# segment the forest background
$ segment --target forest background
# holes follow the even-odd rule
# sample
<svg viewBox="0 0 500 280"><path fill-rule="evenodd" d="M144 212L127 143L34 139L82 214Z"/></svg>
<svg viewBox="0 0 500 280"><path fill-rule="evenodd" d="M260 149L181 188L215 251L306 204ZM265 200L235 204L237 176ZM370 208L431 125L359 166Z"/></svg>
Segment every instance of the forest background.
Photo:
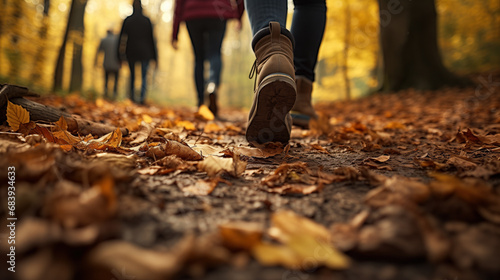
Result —
<svg viewBox="0 0 500 280"><path fill-rule="evenodd" d="M118 34L124 18L132 12L131 0L103 1L99 0L0 0L0 83L6 83L23 85L41 94L55 92L61 94L76 91L91 99L102 95L104 71L100 65L94 66L96 53L100 40L111 27ZM363 96L372 92L381 84L382 67L379 39L379 8L376 0L327 0L327 25L317 67L317 80L314 96L314 102L330 101ZM438 40L445 65L453 72L467 76L498 70L500 63L500 2L496 0L437 0L438 26ZM193 79L193 54L185 25L181 27L178 52L170 46L174 0L142 0L145 13L153 21L159 54L159 69L151 69L148 78L151 85L149 96L150 101L162 105L176 105L195 106L195 91ZM251 105L253 81L247 77L254 58L250 45L251 34L247 18L244 14L242 31L237 32L235 22L229 22L222 50L224 64L220 100L223 106L247 108ZM71 8L76 2L79 9L84 9L83 26L65 33ZM128 80L128 67L122 67L119 88L119 98L125 99ZM60 88L54 86L56 65L59 55L63 58L63 74ZM81 86L73 87L72 74L78 67L81 72ZM289 1L289 24L293 10L293 2ZM81 57L76 56L78 48L81 48ZM65 49L61 51L64 40L66 44ZM81 61L81 67L74 66Z"/></svg>

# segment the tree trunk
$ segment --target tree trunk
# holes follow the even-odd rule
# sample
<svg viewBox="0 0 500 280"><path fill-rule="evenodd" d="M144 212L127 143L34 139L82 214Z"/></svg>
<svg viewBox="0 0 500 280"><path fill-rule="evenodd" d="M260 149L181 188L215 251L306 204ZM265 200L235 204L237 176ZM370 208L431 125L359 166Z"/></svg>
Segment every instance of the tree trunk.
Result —
<svg viewBox="0 0 500 280"><path fill-rule="evenodd" d="M351 91L349 75L348 70L348 66L349 46L350 42L351 24L351 16L349 4L349 0L345 1L344 0L345 10L346 21L345 24L344 45L343 56L343 76L345 87L346 95L346 99L349 100L351 99Z"/></svg>
<svg viewBox="0 0 500 280"><path fill-rule="evenodd" d="M81 89L83 71L81 62L83 41L83 23L84 13L87 2L87 0L72 0L67 25L62 44L59 53L55 69L53 89L55 91L63 89L63 81L64 59L67 45L70 38L73 45L73 59L70 84L70 91Z"/></svg>
<svg viewBox="0 0 500 280"><path fill-rule="evenodd" d="M437 89L444 86L466 86L468 81L460 78L448 71L443 64L437 41L437 15L435 5L435 0L421 0L417 1L405 0L379 0L380 18L380 39L383 57L384 71L382 84L379 91L390 92L410 88L425 90Z"/></svg>
<svg viewBox="0 0 500 280"><path fill-rule="evenodd" d="M75 11L73 15L72 21L73 30L72 34L73 50L72 69L71 73L70 86L69 91L81 91L82 87L83 77L83 70L82 59L84 36L84 14L87 0L80 0L78 1L74 0L75 4L74 7Z"/></svg>
<svg viewBox="0 0 500 280"><path fill-rule="evenodd" d="M48 33L49 23L49 19L48 14L50 6L50 0L44 0L44 9L42 21L42 24L38 33L41 44L38 46L35 57L31 74L31 81L34 83L39 83L42 76L42 72L44 68L46 51L46 41Z"/></svg>

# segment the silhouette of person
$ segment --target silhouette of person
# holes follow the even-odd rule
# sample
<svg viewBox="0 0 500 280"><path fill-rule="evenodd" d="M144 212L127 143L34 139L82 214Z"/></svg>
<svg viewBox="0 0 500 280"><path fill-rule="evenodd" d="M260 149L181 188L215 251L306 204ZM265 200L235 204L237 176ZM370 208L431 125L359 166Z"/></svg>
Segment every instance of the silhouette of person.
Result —
<svg viewBox="0 0 500 280"><path fill-rule="evenodd" d="M101 39L96 55L95 61L95 65L97 65L99 54L103 52L104 56L102 65L105 73L104 86L104 97L109 99L108 92L108 82L111 76L115 77L114 78L113 91L113 99L117 99L117 92L120 66L120 62L117 58L117 54L118 36L114 34L112 29L109 29L106 36Z"/></svg>
<svg viewBox="0 0 500 280"><path fill-rule="evenodd" d="M195 58L194 73L194 77L198 101L198 107L205 103L205 93L209 98L209 108L216 117L218 112L217 99L217 91L220 84L222 66L221 51L221 47L226 28L226 23L228 19L239 19L238 29L241 29L241 19L244 9L244 5L243 0L176 0L173 21L172 46L177 49L179 25L183 21L185 22L191 41ZM204 73L204 64L206 60L209 62L209 77L205 80Z"/></svg>
<svg viewBox="0 0 500 280"><path fill-rule="evenodd" d="M125 56L128 62L130 70L130 97L131 101L136 102L135 93L135 67L138 62L141 66L141 82L142 82L140 94L139 104L144 104L146 96L147 84L147 73L151 59L155 62L155 67L158 67L157 52L156 44L153 33L153 27L149 18L144 15L141 2L140 0L134 0L133 5L133 13L124 20L119 37L119 43L117 47L119 60L121 60L123 56L123 52L121 46L124 42L121 40L126 40L125 49Z"/></svg>
<svg viewBox="0 0 500 280"><path fill-rule="evenodd" d="M285 143L289 142L292 123L306 128L310 119L318 118L311 103L312 86L315 76L315 67L319 50L323 37L326 21L326 0L294 0L294 11L291 30L286 30L287 6L287 0L245 0L245 5L253 32L252 48L256 56L256 60L251 71L251 77L256 74L256 85L254 91L254 101L250 111L246 134L247 142L260 144L270 142L278 142Z"/></svg>

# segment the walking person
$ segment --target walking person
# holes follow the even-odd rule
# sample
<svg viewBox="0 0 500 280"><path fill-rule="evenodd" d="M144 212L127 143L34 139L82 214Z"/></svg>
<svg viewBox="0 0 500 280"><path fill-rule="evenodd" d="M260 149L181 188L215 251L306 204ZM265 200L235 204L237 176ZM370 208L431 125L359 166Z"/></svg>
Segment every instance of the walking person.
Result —
<svg viewBox="0 0 500 280"><path fill-rule="evenodd" d="M198 101L198 108L205 103L205 95L208 95L209 101L209 108L216 117L218 113L217 98L217 93L220 83L222 66L221 51L221 47L226 28L226 23L228 19L237 19L239 22L239 29L241 29L241 19L244 9L244 5L243 0L176 0L173 21L172 46L177 50L178 40L178 35L180 23L184 21L188 31L192 45L195 59L194 72L194 77ZM204 65L205 61L209 61L209 76L207 80L204 74L205 69Z"/></svg>
<svg viewBox="0 0 500 280"><path fill-rule="evenodd" d="M289 111L293 110L294 116L293 123L302 126L306 126L310 118L318 118L311 104L312 84L315 77L315 67L319 50L322 40L326 22L326 0L294 0L295 8L290 31L286 29L287 7L287 0L272 1L264 0L245 0L245 5L249 18L253 35L252 46L256 59L251 71L251 77L256 74L256 85L254 89L254 101L250 111L246 134L247 142L260 144L270 142L278 142L285 143L289 142L292 123L292 116Z"/></svg>
<svg viewBox="0 0 500 280"><path fill-rule="evenodd" d="M131 101L141 104L145 103L147 87L147 74L149 67L150 61L153 60L156 68L158 66L157 51L156 44L153 33L153 27L149 18L144 15L142 7L141 0L134 0L133 5L133 13L124 20L119 37L119 43L117 47L119 60L123 57L120 46L123 43L122 40L126 40L125 55L129 65L130 71L130 97ZM141 87L139 100L136 102L135 93L135 67L139 62L141 66Z"/></svg>
<svg viewBox="0 0 500 280"><path fill-rule="evenodd" d="M120 62L117 57L118 35L114 34L112 29L108 29L106 37L102 38L99 45L96 55L95 61L95 65L97 65L99 54L103 52L104 56L102 65L105 73L104 86L104 98L109 98L108 93L108 82L112 75L114 79L113 90L113 100L116 100L117 96L118 81L119 79Z"/></svg>

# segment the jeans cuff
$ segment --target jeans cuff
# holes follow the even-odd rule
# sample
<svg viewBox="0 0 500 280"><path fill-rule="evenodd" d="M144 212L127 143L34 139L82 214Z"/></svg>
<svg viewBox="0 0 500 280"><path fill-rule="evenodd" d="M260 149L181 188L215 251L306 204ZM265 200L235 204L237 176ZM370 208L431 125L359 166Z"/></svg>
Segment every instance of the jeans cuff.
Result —
<svg viewBox="0 0 500 280"><path fill-rule="evenodd" d="M256 45L258 41L266 36L271 34L271 32L269 26L258 31L254 36L252 42L252 49L255 49L255 45ZM295 47L295 43L294 38L290 31L285 28L286 27L281 26L281 34L287 36L285 37L289 38L292 43L292 47L294 48Z"/></svg>

